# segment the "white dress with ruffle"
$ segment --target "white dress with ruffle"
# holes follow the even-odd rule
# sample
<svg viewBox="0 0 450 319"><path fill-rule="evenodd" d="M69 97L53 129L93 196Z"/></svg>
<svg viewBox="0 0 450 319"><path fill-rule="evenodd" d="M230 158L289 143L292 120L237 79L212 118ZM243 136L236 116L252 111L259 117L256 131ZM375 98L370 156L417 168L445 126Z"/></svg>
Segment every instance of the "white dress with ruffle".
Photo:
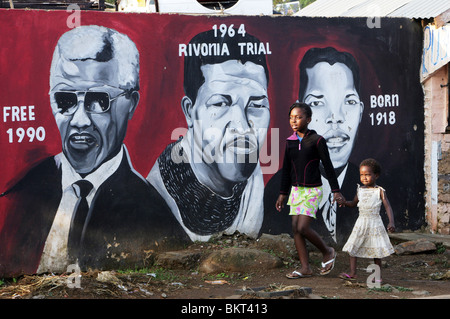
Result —
<svg viewBox="0 0 450 319"><path fill-rule="evenodd" d="M394 249L392 245L380 215L380 209L382 204L381 193L384 189L378 186L367 188L358 186L357 195L359 200L358 204L359 212L359 216L354 226L353 230L342 250L349 253L350 256L364 258L381 258L386 257L394 253Z"/></svg>

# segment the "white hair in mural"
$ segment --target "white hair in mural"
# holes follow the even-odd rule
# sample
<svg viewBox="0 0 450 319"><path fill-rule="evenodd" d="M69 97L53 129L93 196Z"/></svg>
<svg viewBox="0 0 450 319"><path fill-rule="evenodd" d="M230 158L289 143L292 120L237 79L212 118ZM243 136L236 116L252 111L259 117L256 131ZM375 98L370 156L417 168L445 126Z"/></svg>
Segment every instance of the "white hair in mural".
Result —
<svg viewBox="0 0 450 319"><path fill-rule="evenodd" d="M100 26L91 25L93 26L80 26L62 35L57 44L54 51L53 60L50 72L50 88L53 89L56 84L60 83L68 75L75 76L80 71L73 61L82 61L91 60L101 62L116 61L121 63L116 63L117 67L118 84L124 89L137 89L139 85L139 53L134 43L129 37L114 30Z"/></svg>

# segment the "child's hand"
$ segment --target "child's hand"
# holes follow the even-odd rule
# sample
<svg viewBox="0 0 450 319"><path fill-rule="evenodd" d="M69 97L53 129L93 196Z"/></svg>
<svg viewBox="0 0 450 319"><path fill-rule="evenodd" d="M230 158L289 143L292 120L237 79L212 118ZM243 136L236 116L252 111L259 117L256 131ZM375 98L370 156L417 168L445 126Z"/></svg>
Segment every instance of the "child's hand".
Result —
<svg viewBox="0 0 450 319"><path fill-rule="evenodd" d="M394 224L389 223L387 227L387 230L392 233L395 232L395 228Z"/></svg>
<svg viewBox="0 0 450 319"><path fill-rule="evenodd" d="M340 208L341 207L345 206L346 199L344 197L341 193L336 193L334 197L334 202L335 200L338 204Z"/></svg>
<svg viewBox="0 0 450 319"><path fill-rule="evenodd" d="M333 197L333 203L336 202L340 205L338 206L342 206L343 203L345 203L345 199L341 193L339 192L333 193L334 196Z"/></svg>
<svg viewBox="0 0 450 319"><path fill-rule="evenodd" d="M287 195L280 194L276 202L275 207L277 210L277 211L281 212L281 211L284 206L285 201L287 197Z"/></svg>

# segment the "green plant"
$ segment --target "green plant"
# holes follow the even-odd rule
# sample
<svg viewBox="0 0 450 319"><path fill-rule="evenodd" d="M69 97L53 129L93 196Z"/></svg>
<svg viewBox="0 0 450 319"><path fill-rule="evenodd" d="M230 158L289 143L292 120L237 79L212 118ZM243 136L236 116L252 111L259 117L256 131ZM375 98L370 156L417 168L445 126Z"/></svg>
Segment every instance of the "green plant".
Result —
<svg viewBox="0 0 450 319"><path fill-rule="evenodd" d="M436 249L437 254L442 254L446 251L446 247L441 243L439 243L435 246L437 246L437 251Z"/></svg>

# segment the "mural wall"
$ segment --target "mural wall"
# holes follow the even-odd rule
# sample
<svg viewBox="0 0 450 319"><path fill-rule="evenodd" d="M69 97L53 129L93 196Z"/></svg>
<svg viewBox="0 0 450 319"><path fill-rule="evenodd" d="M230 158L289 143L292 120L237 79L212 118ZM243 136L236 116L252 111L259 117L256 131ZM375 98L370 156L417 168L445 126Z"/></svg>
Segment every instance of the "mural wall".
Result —
<svg viewBox="0 0 450 319"><path fill-rule="evenodd" d="M424 224L423 133L423 95L419 80L422 36L421 27L406 19L381 19L380 28L368 27L366 19L328 19L284 17L221 17L93 12L82 12L76 17L65 11L45 12L41 11L1 10L0 15L1 44L0 85L1 128L0 145L3 161L0 184L0 276L24 273L63 272L74 262L82 268L119 268L143 265L153 252L176 248L193 241L206 241L214 234L239 232L255 238L264 233L291 233L288 208L278 213L274 207L280 184L279 177L286 138L292 134L288 120L288 107L297 100L307 102L314 110L310 127L325 137L344 197L352 199L359 181L358 164L364 158L375 157L384 167L378 183L386 189L394 212L397 229L418 229ZM345 243L357 216L357 209L335 207L325 194L314 226L327 241L339 247ZM323 178L324 194L330 193L327 181Z"/></svg>

